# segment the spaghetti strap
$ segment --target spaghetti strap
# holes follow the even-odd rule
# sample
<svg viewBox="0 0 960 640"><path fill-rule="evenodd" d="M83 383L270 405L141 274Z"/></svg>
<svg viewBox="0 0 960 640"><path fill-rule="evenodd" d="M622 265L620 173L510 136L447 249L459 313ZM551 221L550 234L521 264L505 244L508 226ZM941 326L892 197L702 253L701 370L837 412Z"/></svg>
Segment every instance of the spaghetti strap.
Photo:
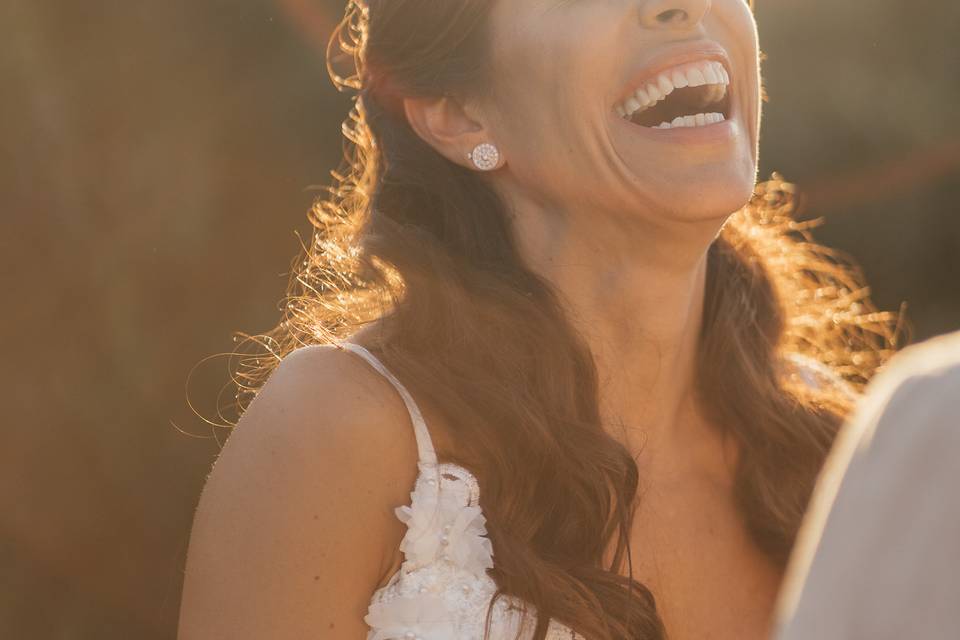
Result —
<svg viewBox="0 0 960 640"><path fill-rule="evenodd" d="M437 460L435 450L424 419L419 408L410 393L405 387L386 367L378 358L365 348L357 344L343 341L338 344L361 357L388 380L394 386L401 396L408 410L413 424L420 462L430 465L437 465Z"/></svg>

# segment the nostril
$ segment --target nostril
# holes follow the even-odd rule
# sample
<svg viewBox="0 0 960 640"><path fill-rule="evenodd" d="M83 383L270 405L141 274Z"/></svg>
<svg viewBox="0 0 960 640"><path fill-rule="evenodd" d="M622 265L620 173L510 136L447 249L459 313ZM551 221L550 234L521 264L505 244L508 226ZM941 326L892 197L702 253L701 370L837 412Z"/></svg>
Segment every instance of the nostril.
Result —
<svg viewBox="0 0 960 640"><path fill-rule="evenodd" d="M665 24L678 23L687 21L689 17L686 11L681 9L672 9L661 12L657 15L658 22Z"/></svg>

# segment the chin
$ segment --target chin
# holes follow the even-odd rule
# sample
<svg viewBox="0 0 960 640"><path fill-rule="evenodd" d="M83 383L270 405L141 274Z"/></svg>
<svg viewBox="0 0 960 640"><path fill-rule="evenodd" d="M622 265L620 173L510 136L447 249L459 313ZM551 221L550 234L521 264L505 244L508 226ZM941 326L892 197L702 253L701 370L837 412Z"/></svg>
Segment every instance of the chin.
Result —
<svg viewBox="0 0 960 640"><path fill-rule="evenodd" d="M663 176L662 181L657 181L662 185L671 185L655 196L648 193L649 199L660 204L659 208L670 218L685 221L715 220L720 223L748 203L753 194L756 180L756 164L751 161L731 161L720 166L676 173L670 176Z"/></svg>

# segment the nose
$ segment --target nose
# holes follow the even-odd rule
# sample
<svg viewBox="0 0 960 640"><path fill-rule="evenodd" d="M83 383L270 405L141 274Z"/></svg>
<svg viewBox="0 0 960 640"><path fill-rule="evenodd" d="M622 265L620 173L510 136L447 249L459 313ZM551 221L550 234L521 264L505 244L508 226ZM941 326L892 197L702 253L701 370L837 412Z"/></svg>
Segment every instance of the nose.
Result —
<svg viewBox="0 0 960 640"><path fill-rule="evenodd" d="M645 27L662 29L664 28L685 30L693 28L700 24L706 14L710 11L712 0L646 0L641 9L641 22Z"/></svg>

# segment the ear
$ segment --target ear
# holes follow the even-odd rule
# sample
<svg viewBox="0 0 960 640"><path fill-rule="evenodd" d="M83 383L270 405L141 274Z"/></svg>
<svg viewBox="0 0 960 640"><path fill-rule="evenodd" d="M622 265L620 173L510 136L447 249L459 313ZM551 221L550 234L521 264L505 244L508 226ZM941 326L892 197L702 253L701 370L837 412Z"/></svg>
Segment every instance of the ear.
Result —
<svg viewBox="0 0 960 640"><path fill-rule="evenodd" d="M475 168L469 157L470 152L479 144L492 142L491 137L481 122L478 114L452 96L438 96L436 97L405 97L403 101L404 111L411 128L429 145L452 162L472 169Z"/></svg>

